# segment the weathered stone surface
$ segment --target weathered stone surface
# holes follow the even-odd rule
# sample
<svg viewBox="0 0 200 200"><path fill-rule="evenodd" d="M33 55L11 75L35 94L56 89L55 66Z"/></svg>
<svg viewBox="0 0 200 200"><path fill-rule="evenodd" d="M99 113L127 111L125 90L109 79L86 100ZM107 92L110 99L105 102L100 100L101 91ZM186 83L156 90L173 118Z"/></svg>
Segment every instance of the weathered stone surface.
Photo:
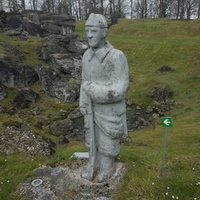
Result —
<svg viewBox="0 0 200 200"><path fill-rule="evenodd" d="M12 154L18 152L27 152L31 155L41 154L46 156L50 155L54 152L55 144L51 141L44 138L30 131L27 125L17 122L8 122L3 125L7 127L6 128L3 134L0 138L0 154Z"/></svg>
<svg viewBox="0 0 200 200"><path fill-rule="evenodd" d="M21 27L31 35L38 35L42 36L42 35L51 33L55 34L59 34L66 35L67 33L71 33L74 31L75 27L75 18L70 16L57 14L55 13L46 13L41 11L27 10L20 13L18 12L8 12L2 11L0 14L0 20L4 26L4 24L6 24L15 29Z"/></svg>
<svg viewBox="0 0 200 200"><path fill-rule="evenodd" d="M163 85L155 87L151 94L149 95L150 97L155 103L159 105L161 104L165 104L173 95L173 93L169 87L165 85Z"/></svg>
<svg viewBox="0 0 200 200"><path fill-rule="evenodd" d="M65 167L59 166L57 167L43 166L34 170L36 174L35 178L40 178L43 182L40 186L35 187L30 184L34 178L28 179L20 184L18 188L18 193L24 197L29 200L54 200L58 199L65 200L87 200L91 199L102 200L108 200L112 198L119 189L125 173L126 168L126 164L116 163L116 171L110 179L102 183L91 182L84 179L80 177L80 172L85 164L85 160L81 159L73 162L72 167Z"/></svg>
<svg viewBox="0 0 200 200"><path fill-rule="evenodd" d="M23 22L22 26L23 30L24 30L30 34L30 35L37 36L42 36L44 34L43 31L43 30L40 25L36 24L32 22L30 22L26 21L28 22Z"/></svg>
<svg viewBox="0 0 200 200"><path fill-rule="evenodd" d="M170 66L166 65L164 65L155 72L159 74L165 73L169 73L173 71L173 70Z"/></svg>
<svg viewBox="0 0 200 200"><path fill-rule="evenodd" d="M36 81L38 80L38 76L36 72L29 66L24 64L17 64L17 65L13 67L7 63L3 61L0 61L0 81L2 81L3 85L7 86L8 87L26 87L31 85Z"/></svg>
<svg viewBox="0 0 200 200"><path fill-rule="evenodd" d="M0 100L2 100L6 97L6 93L5 88L4 86L0 84Z"/></svg>
<svg viewBox="0 0 200 200"><path fill-rule="evenodd" d="M33 102L37 102L35 101L39 98L39 94L35 92L31 89L24 89L20 91L19 91L12 101L11 102L12 106L16 109L21 108L25 108L29 107L29 104Z"/></svg>
<svg viewBox="0 0 200 200"><path fill-rule="evenodd" d="M41 13L40 16L40 22L43 26L43 29L48 32L55 31L56 29L56 33L64 35L68 33L72 33L74 31L75 27L75 19L76 18L65 15L62 15L54 13ZM54 27L53 29L49 27Z"/></svg>
<svg viewBox="0 0 200 200"><path fill-rule="evenodd" d="M88 48L88 44L86 42L76 41L71 41L67 46L68 51L72 53L84 54L84 53Z"/></svg>
<svg viewBox="0 0 200 200"><path fill-rule="evenodd" d="M7 44L8 43L1 42L0 45L1 50L5 53L2 55L1 56L1 62L5 62L11 65L11 66L15 66L17 63L21 63L24 58L24 57L23 53L18 50L15 46ZM2 65L1 63L0 66Z"/></svg>
<svg viewBox="0 0 200 200"><path fill-rule="evenodd" d="M50 126L50 130L53 135L58 136L66 136L73 137L73 123L68 117L67 119L61 120L59 120L55 122Z"/></svg>
<svg viewBox="0 0 200 200"><path fill-rule="evenodd" d="M68 75L68 77L72 77L77 79L81 79L81 69L82 63L81 65L82 60L81 56L76 54L72 54L68 53L69 54L52 54L51 60L53 65L54 70L57 71L64 73L66 75Z"/></svg>
<svg viewBox="0 0 200 200"><path fill-rule="evenodd" d="M14 28L18 28L22 25L22 21L20 17L20 14L16 15L11 15L6 17L6 23L10 25L10 26Z"/></svg>
<svg viewBox="0 0 200 200"><path fill-rule="evenodd" d="M133 106L128 106L127 111L127 121L128 129L129 131L133 131L136 130L141 129L150 125L152 121L160 117L164 116L165 108L166 107L160 108L158 108L154 106L150 106L146 107L131 105ZM125 139L126 141L126 138Z"/></svg>
<svg viewBox="0 0 200 200"><path fill-rule="evenodd" d="M42 86L45 91L49 96L56 97L59 99L60 99L65 102L74 102L78 99L79 95L80 85L80 80L78 80L71 78L72 79L69 78L70 76L64 73L60 73L59 71L56 71L48 67L37 66L36 69L38 73L40 81L41 81L42 85Z"/></svg>

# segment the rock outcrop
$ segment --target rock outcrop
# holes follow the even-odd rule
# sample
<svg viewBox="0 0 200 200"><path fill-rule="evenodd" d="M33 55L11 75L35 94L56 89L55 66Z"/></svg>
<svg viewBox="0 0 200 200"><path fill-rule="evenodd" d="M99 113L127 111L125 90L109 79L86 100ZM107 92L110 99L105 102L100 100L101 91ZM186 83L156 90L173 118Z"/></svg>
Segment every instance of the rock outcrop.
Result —
<svg viewBox="0 0 200 200"><path fill-rule="evenodd" d="M64 200L87 200L91 199L106 200L113 199L117 191L121 186L122 181L126 170L126 164L120 163L116 163L116 171L112 177L108 180L102 183L98 183L89 181L85 179L81 178L80 173L82 169L84 164L86 164L86 160L77 160L73 162L71 167L67 167L57 166L58 167L42 166L34 170L35 174L35 180L39 178L42 182L42 184L38 186L32 186L32 179L28 179L19 185L18 189L18 193L26 199L33 200L46 200L44 199L53 200L59 199Z"/></svg>
<svg viewBox="0 0 200 200"><path fill-rule="evenodd" d="M70 16L57 14L55 13L45 13L41 11L27 10L20 13L9 12L1 11L0 14L0 27L1 31L8 28L8 26L12 27L13 29L22 28L31 35L38 36L43 36L47 34L58 34L65 35L74 32L75 26L75 18Z"/></svg>
<svg viewBox="0 0 200 200"><path fill-rule="evenodd" d="M169 99L173 96L173 92L171 90L169 86L165 85L163 85L155 87L151 94L148 96L158 105L163 105L167 103Z"/></svg>
<svg viewBox="0 0 200 200"><path fill-rule="evenodd" d="M51 155L54 151L55 145L50 139L46 139L30 131L28 126L22 123L18 122L7 122L3 124L6 128L3 134L0 138L0 154L8 154L6 155L12 154L18 152L26 152L30 154L31 155L41 154L46 156Z"/></svg>
<svg viewBox="0 0 200 200"><path fill-rule="evenodd" d="M18 92L17 94L11 102L12 106L16 109L19 109L28 108L31 103L36 102L36 101L39 97L39 94L35 92L31 89L27 88L28 89L24 89Z"/></svg>

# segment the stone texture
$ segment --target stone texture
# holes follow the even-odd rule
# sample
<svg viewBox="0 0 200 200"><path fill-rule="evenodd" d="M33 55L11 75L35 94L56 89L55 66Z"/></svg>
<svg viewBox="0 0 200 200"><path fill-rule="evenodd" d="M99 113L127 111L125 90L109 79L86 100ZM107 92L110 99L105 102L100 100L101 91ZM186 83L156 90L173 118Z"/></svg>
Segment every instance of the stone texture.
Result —
<svg viewBox="0 0 200 200"><path fill-rule="evenodd" d="M39 94L35 92L31 89L24 89L20 91L19 91L12 101L11 102L12 106L16 109L21 108L25 108L29 107L29 104L33 102L37 102L35 101L39 98Z"/></svg>
<svg viewBox="0 0 200 200"><path fill-rule="evenodd" d="M58 120L51 125L50 128L51 133L56 136L69 136L69 137L71 136L72 138L73 134L73 122L69 119L68 118L63 120Z"/></svg>
<svg viewBox="0 0 200 200"><path fill-rule="evenodd" d="M173 71L173 70L170 66L166 65L164 65L155 72L159 74L165 73L169 73Z"/></svg>
<svg viewBox="0 0 200 200"><path fill-rule="evenodd" d="M149 95L152 100L157 104L160 105L160 104L164 104L173 96L173 92L172 91L169 87L170 86L163 85L155 87L151 94Z"/></svg>
<svg viewBox="0 0 200 200"><path fill-rule="evenodd" d="M35 179L39 178L43 180L42 184L36 187L31 185L33 178L28 179L19 185L18 189L18 193L25 197L26 200L54 200L58 199L65 200L107 200L112 199L113 195L117 192L123 179L124 174L126 169L126 164L116 163L116 171L112 177L108 180L102 183L91 182L84 179L80 177L80 172L85 164L85 160L81 159L82 160L76 160L73 162L71 167L65 167L59 166L57 167L43 166L34 170L36 174Z"/></svg>
<svg viewBox="0 0 200 200"><path fill-rule="evenodd" d="M0 100L2 100L6 97L6 93L5 88L4 86L0 84Z"/></svg>
<svg viewBox="0 0 200 200"><path fill-rule="evenodd" d="M74 31L75 27L75 18L70 16L57 14L55 13L46 13L41 11L27 10L20 13L21 12L8 12L2 11L0 14L0 19L2 26L3 29L5 25L9 25L10 26L14 29L21 27L31 35L38 36L42 36L48 34L59 34L66 35L67 33L71 33Z"/></svg>
<svg viewBox="0 0 200 200"><path fill-rule="evenodd" d="M0 81L2 81L2 84L8 87L26 87L31 85L36 81L38 80L38 76L36 72L29 66L21 63L21 64L18 63L14 66L13 67L6 62L4 61L0 61Z"/></svg>
<svg viewBox="0 0 200 200"><path fill-rule="evenodd" d="M44 138L30 131L27 125L24 124L19 122L8 122L3 124L6 126L5 130L3 134L0 138L0 154L7 154L7 155L19 152L26 152L30 154L31 155L41 154L46 156L50 155L54 152L55 144L51 141Z"/></svg>
<svg viewBox="0 0 200 200"><path fill-rule="evenodd" d="M52 67L46 67L38 66L37 65L36 70L39 76L40 81L41 81L43 89L48 95L52 97L56 97L59 99L60 99L65 102L74 102L78 99L79 95L80 87L80 80L79 80L72 78L71 78L64 73L59 72L61 71L56 71L51 68Z"/></svg>

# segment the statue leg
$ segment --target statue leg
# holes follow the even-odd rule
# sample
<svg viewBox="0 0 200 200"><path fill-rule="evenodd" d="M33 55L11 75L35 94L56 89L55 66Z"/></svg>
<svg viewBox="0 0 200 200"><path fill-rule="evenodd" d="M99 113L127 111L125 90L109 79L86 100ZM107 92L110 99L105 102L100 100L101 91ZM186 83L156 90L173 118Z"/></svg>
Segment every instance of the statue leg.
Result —
<svg viewBox="0 0 200 200"><path fill-rule="evenodd" d="M99 161L98 182L102 182L111 177L114 173L116 169L115 162L115 158L119 153L120 148L119 150L120 144L119 146L120 139L113 139L108 136L110 135L106 135L101 129L99 129L98 136L98 145Z"/></svg>
<svg viewBox="0 0 200 200"><path fill-rule="evenodd" d="M99 158L98 152L96 147L96 151L95 164L94 166L90 163L91 161L90 157L87 164L85 167L84 167L80 174L82 178L92 181L95 176L96 176L98 169L98 159L99 161L98 156ZM90 150L90 142L91 138L90 131L89 127L87 123L87 119L85 116L85 145L89 152ZM90 177L90 173L89 172L91 171L91 167L93 167L93 171L94 171L93 177ZM96 126L94 127L96 128ZM95 130L96 133L96 129ZM95 142L96 144L96 141Z"/></svg>
<svg viewBox="0 0 200 200"><path fill-rule="evenodd" d="M107 155L100 154L100 167L98 177L98 181L99 183L104 181L109 178L112 177L113 173L114 175L115 170L115 166L114 157L110 156L105 156Z"/></svg>

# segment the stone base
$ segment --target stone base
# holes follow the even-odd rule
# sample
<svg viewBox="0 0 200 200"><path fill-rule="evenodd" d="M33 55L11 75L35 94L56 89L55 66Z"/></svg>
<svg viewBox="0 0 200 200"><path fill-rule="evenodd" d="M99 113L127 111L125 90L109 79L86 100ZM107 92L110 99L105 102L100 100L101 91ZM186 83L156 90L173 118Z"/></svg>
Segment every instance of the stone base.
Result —
<svg viewBox="0 0 200 200"><path fill-rule="evenodd" d="M32 200L55 200L59 199L64 200L95 200L93 199L100 200L108 200L112 198L116 193L119 189L125 173L126 164L120 163L116 163L116 171L112 177L108 180L102 183L98 183L94 181L92 182L85 179L81 178L80 173L87 161L83 159L79 159L74 161L70 167L66 167L58 166L57 167L43 166L35 169L36 176L33 178L25 181L19 185L18 192L21 195L25 197L25 199ZM40 179L43 181L41 185L37 186L34 186L30 183L35 179Z"/></svg>

